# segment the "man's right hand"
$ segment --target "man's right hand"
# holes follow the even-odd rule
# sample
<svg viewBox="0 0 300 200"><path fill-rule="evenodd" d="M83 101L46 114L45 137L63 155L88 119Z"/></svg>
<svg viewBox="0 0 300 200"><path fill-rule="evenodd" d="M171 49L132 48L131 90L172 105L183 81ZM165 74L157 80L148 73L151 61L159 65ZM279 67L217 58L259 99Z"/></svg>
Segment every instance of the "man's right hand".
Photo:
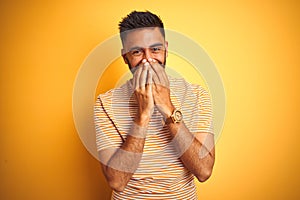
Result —
<svg viewBox="0 0 300 200"><path fill-rule="evenodd" d="M150 70L150 64L144 59L140 66L138 66L138 68L135 72L133 76L133 85L135 97L137 101L138 105L138 110L137 115L135 119L135 123L136 123L140 126L147 127L153 113L154 109L154 101L152 91L152 73Z"/></svg>

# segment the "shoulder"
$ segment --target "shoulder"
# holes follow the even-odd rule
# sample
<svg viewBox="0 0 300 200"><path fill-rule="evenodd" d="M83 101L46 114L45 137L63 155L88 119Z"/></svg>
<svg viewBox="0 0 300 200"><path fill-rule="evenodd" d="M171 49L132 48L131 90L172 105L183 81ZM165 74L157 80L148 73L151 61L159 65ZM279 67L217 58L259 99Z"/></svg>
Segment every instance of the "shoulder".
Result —
<svg viewBox="0 0 300 200"><path fill-rule="evenodd" d="M97 98L97 102L98 100L108 102L106 101L111 101L113 99L123 98L130 95L132 89L130 88L132 87L130 81L129 79L127 82L120 86L121 87L111 89L108 91L104 93L98 95Z"/></svg>
<svg viewBox="0 0 300 200"><path fill-rule="evenodd" d="M208 92L203 86L196 84L191 83L187 81L183 78L177 78L171 77L169 76L170 85L170 89L174 91L184 91L189 93L190 92L194 94L203 95L207 94Z"/></svg>

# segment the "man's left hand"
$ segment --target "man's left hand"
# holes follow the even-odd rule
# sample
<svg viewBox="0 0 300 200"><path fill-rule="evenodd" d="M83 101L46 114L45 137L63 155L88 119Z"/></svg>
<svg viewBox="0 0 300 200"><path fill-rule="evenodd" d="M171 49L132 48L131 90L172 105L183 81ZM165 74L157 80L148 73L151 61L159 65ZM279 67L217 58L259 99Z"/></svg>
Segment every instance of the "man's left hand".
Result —
<svg viewBox="0 0 300 200"><path fill-rule="evenodd" d="M161 65L154 59L149 58L151 59L148 59L149 63L150 63L153 76L153 85L152 89L154 101L154 103L159 111L164 117L164 118L168 118L172 113L175 108L174 107L171 101L170 96L170 90L169 86L170 86L168 77L165 71L165 68Z"/></svg>

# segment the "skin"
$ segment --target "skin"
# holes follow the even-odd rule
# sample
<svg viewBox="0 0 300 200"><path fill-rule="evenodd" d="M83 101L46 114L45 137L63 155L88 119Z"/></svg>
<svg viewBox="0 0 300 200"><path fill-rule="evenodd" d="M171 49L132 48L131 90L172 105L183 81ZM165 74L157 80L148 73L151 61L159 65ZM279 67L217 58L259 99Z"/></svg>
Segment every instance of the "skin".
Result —
<svg viewBox="0 0 300 200"><path fill-rule="evenodd" d="M137 125L143 128L133 129L134 133L127 136L126 140L119 149L111 157L109 161L109 165L102 165L103 171L108 182L112 189L119 191L123 191L139 164L141 157L132 159L125 152L130 152L142 154L145 142L144 132L147 128L155 106L156 106L160 113L166 118L170 117L175 108L171 101L170 96L169 81L164 68L160 63L165 63L168 45L158 28L145 28L136 30L128 34L123 42L123 46L122 53L125 63L132 67L137 67L132 80L133 86L135 90L134 94L138 104L138 110L133 126ZM177 123L173 123L167 124L171 137L175 138L176 148L177 152L182 152L180 158L185 167L193 173L201 183L205 181L211 176L215 158L214 139L213 135L205 133L200 133L192 134L183 122ZM148 47L156 43L164 44L166 51L160 54L152 54ZM134 47L140 47L144 49L144 54L137 58L125 53ZM108 166L119 166L122 165L129 165L135 168L130 172L121 171Z"/></svg>

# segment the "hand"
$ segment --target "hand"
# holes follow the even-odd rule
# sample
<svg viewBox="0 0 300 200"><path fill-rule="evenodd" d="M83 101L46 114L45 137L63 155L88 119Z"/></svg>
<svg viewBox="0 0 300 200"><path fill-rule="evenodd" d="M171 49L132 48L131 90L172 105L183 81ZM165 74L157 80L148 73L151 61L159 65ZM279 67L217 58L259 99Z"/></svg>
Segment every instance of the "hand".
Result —
<svg viewBox="0 0 300 200"><path fill-rule="evenodd" d="M133 85L135 97L137 101L138 105L138 111L135 120L136 123L141 126L147 126L153 113L154 109L154 101L152 91L152 73L150 70L150 64L144 59L143 61L135 72L133 76Z"/></svg>
<svg viewBox="0 0 300 200"><path fill-rule="evenodd" d="M169 80L166 73L164 68L154 59L149 58L151 59L148 59L151 66L150 70L153 74L153 86L152 90L153 94L154 102L157 108L164 117L164 118L168 118L172 113L175 108L174 107L171 101L170 96Z"/></svg>

